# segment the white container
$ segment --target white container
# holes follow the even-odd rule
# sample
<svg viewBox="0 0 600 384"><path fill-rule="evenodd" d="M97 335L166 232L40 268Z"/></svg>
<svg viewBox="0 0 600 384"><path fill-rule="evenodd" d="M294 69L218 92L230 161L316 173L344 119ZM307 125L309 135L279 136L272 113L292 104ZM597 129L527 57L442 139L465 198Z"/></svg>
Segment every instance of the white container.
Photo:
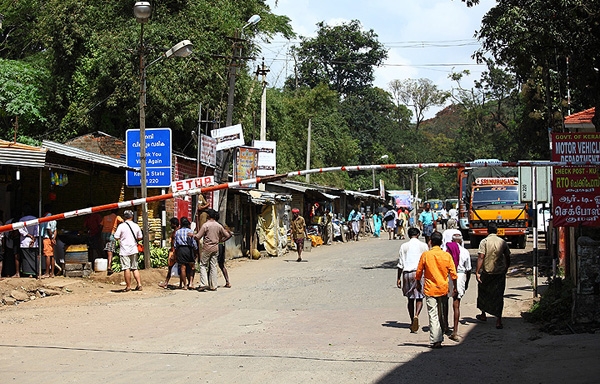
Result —
<svg viewBox="0 0 600 384"><path fill-rule="evenodd" d="M94 260L94 271L97 272L102 272L107 271L107 259L98 258Z"/></svg>

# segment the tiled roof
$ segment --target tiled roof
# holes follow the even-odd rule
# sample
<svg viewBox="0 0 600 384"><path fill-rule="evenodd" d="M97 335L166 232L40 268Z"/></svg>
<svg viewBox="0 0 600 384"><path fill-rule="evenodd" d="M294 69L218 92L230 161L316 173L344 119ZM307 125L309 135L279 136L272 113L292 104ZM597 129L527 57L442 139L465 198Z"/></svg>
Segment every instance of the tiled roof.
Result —
<svg viewBox="0 0 600 384"><path fill-rule="evenodd" d="M595 114L595 108L591 108L586 110L572 114L566 117L565 117L564 121L565 125L578 124L592 124L592 119Z"/></svg>

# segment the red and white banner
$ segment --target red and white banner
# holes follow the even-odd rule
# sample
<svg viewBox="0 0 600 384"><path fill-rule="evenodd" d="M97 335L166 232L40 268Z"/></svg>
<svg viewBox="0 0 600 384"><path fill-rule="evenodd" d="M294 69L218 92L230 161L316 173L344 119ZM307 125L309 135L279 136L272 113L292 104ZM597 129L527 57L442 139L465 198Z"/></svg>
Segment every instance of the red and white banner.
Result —
<svg viewBox="0 0 600 384"><path fill-rule="evenodd" d="M577 226L600 226L600 167L589 165L585 166L553 166L553 180L552 184L553 204L553 223L554 227ZM556 162L600 162L600 133L595 132L587 133L553 133L552 160Z"/></svg>

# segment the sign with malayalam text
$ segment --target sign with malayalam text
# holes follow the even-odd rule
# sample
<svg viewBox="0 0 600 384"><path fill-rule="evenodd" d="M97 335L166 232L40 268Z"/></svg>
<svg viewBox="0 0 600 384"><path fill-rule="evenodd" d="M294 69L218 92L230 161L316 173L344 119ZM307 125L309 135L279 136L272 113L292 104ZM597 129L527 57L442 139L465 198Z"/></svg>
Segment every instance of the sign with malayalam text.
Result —
<svg viewBox="0 0 600 384"><path fill-rule="evenodd" d="M552 192L553 196L553 223L554 227L575 226L600 226L600 169L596 166L554 166L553 171ZM585 133L553 133L552 160L563 162L600 162L600 132L587 132Z"/></svg>
<svg viewBox="0 0 600 384"><path fill-rule="evenodd" d="M151 128L145 130L146 178L146 183L148 188L169 188L172 177L172 133L170 128ZM126 131L126 162L128 167L141 169L140 134L140 129L131 129ZM131 171L126 171L126 185L129 187L137 187L141 186L141 172Z"/></svg>

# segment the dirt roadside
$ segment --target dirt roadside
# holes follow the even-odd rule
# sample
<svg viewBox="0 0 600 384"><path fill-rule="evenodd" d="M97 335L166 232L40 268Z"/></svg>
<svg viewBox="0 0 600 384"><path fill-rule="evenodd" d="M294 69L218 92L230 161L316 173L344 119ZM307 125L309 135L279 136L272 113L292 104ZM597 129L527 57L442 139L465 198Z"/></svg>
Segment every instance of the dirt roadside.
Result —
<svg viewBox="0 0 600 384"><path fill-rule="evenodd" d="M107 295L107 292L116 293L124 288L125 284L123 272L115 273L110 276L105 272L94 272L88 277L83 278L58 276L40 279L32 278L3 278L0 282L0 310L22 305L31 306L45 306L44 298L54 296L53 305L72 305L92 299L110 301L116 299L120 299L120 295ZM164 295L165 289L158 286L159 283L164 282L167 270L166 268L154 268L150 270L140 270L141 278L145 297ZM243 258L228 260L227 269L236 269L250 260ZM179 277L175 276L170 279L169 289L175 289L179 282ZM200 278L196 273L195 284L196 286Z"/></svg>

